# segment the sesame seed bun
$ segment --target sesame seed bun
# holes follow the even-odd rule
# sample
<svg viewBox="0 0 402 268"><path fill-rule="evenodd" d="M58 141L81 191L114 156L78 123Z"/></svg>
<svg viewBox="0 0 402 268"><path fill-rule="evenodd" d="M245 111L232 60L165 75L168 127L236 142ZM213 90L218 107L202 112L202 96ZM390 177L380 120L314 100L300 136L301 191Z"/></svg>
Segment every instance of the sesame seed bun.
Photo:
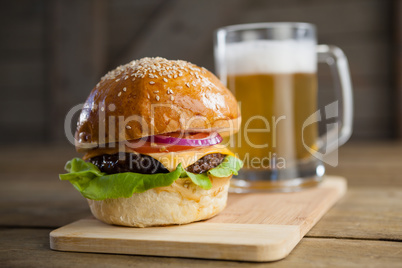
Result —
<svg viewBox="0 0 402 268"><path fill-rule="evenodd" d="M76 135L76 148L80 152L103 154L110 149L120 151L121 147L101 148L103 144L117 143L153 135L182 131L209 132L214 131L219 132L222 136L234 134L238 131L241 119L236 99L232 94L212 73L189 62L168 60L161 58L143 58L119 67L106 74L91 92L85 104L78 121ZM94 216L105 223L119 225L141 227L189 223L210 218L222 211L226 205L229 183L231 176L223 178L208 176L212 183L212 188L208 190L194 184L190 178L179 178L169 186L150 189L142 193L134 193L132 197L100 200L87 200ZM192 154L196 151L188 149L183 155L191 160L197 161Z"/></svg>
<svg viewBox="0 0 402 268"><path fill-rule="evenodd" d="M77 151L82 152L97 147L101 144L112 143L138 139L147 136L187 130L206 131L218 131L224 136L237 132L240 124L240 115L236 99L217 77L207 70L185 61L177 60L168 60L160 57L136 60L115 69L106 74L92 91L87 99L79 119L75 136Z"/></svg>
<svg viewBox="0 0 402 268"><path fill-rule="evenodd" d="M139 227L160 226L178 224L184 224L207 219L213 217L224 209L226 205L230 178L232 176L223 178L211 178L213 182L213 186L210 190L205 190L192 183L190 179L186 178L177 180L170 186L151 189L143 193L135 194L131 197L127 198L109 199L97 201L88 199L88 203L92 213L96 218L106 223L110 224L134 227Z"/></svg>

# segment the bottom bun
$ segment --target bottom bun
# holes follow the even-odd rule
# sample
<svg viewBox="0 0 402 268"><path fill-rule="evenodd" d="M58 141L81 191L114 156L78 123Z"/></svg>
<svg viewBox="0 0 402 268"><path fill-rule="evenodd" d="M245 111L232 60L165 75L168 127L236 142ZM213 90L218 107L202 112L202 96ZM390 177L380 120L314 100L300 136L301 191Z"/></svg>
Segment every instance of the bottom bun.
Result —
<svg viewBox="0 0 402 268"><path fill-rule="evenodd" d="M161 226L165 225L182 224L203 220L213 217L224 209L226 205L229 185L231 176L223 178L210 177L213 187L209 190L205 190L191 182L189 178L178 179L171 185L167 187L161 187L148 190L142 193L136 194L128 198L123 198L100 200L101 201L87 199L92 213L98 219L109 224L136 227Z"/></svg>

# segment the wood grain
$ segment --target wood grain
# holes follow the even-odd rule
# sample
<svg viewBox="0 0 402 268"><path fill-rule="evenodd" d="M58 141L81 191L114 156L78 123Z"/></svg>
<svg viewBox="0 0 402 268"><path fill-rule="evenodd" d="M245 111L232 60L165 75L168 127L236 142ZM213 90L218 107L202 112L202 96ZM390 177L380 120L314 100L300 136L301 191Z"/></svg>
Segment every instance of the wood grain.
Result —
<svg viewBox="0 0 402 268"><path fill-rule="evenodd" d="M150 56L162 56L174 59L185 59L213 70L213 31L219 27L232 24L273 21L301 21L315 23L318 28L318 42L340 46L349 58L353 84L355 88L355 119L354 138L390 138L395 134L398 105L394 87L400 85L397 67L392 63L401 59L400 54L393 54L392 45L398 46L400 31L399 1L369 0L342 1L332 0L310 0L306 2L298 0L267 1L255 0L206 0L202 1L166 0L131 1L127 0L80 1L64 0L51 1L41 0L21 0L16 3L12 1L3 1L0 11L0 30L3 38L0 44L0 86L3 93L0 103L0 130L2 137L0 144L30 142L65 141L61 125L67 112L72 106L83 102L100 77L110 69L139 57ZM320 90L332 89L332 80L329 75L320 76ZM14 106L20 107L12 113L7 112ZM30 135L25 135L26 128L30 130ZM321 103L325 104L325 99L321 98ZM30 117L25 115L30 110ZM29 123L29 118L36 123Z"/></svg>
<svg viewBox="0 0 402 268"><path fill-rule="evenodd" d="M45 0L39 0L31 1L23 0L18 3L14 2L3 2L0 9L0 33L2 37L0 44L0 89L1 93L0 104L0 144L6 144L12 141L39 142L45 142L45 129L45 88L44 73L46 69L46 65L44 60L45 54L45 42L44 38L45 32L44 26L45 22ZM30 135L25 135L28 128ZM28 110L30 116L26 116Z"/></svg>
<svg viewBox="0 0 402 268"><path fill-rule="evenodd" d="M393 81L395 85L394 100L394 105L396 112L396 121L395 119L397 136L402 141L402 109L401 105L402 101L402 79L401 75L402 69L402 17L401 18L402 10L402 1L398 0L392 1L393 5L393 19L394 29L393 36L394 44L393 49L394 55L393 59L394 59L393 65L395 69L393 73Z"/></svg>
<svg viewBox="0 0 402 268"><path fill-rule="evenodd" d="M328 177L317 187L294 193L279 193L233 194L229 196L228 206L221 214L207 221L178 226L143 228L118 227L105 224L95 219L80 220L60 228L50 233L50 245L53 250L106 253L205 258L248 261L274 261L286 257L301 239L336 201L343 196L346 190L346 181L339 177Z"/></svg>
<svg viewBox="0 0 402 268"><path fill-rule="evenodd" d="M345 176L348 181L349 190L345 197L328 212L314 228L314 236L322 236L335 237L340 234L345 237L362 238L390 239L400 233L399 227L393 223L394 217L401 217L402 205L398 198L402 193L402 168L400 164L402 160L402 143L350 143L340 149L340 162L338 167L326 167L329 174ZM58 174L63 172L63 166L66 161L77 155L72 147L59 147L27 146L14 147L4 148L0 157L0 180L4 186L0 188L0 226L26 226L51 227L56 228L90 215L86 202L74 188L67 182L58 181ZM352 217L355 228L348 224L348 217ZM331 229L326 228L327 224L332 225ZM371 227L380 224L381 228ZM376 201L367 202L371 198Z"/></svg>
<svg viewBox="0 0 402 268"><path fill-rule="evenodd" d="M65 131L61 124L54 127L56 122L64 122L66 115L71 108L77 104L84 103L89 93L99 80L103 74L106 64L106 25L107 4L106 0L96 0L86 1L72 0L68 1L62 0L48 1L48 14L49 20L47 25L49 53L48 51L47 64L49 73L46 77L49 89L45 96L46 100L45 105L48 110L47 117L47 132L50 140L66 140ZM73 129L75 129L74 123L72 123Z"/></svg>
<svg viewBox="0 0 402 268"><path fill-rule="evenodd" d="M402 205L401 201L402 189L402 142L361 142L345 144L339 151L340 161L337 167L327 167L328 174L347 176L349 189L345 196L320 220L295 248L288 257L279 262L258 264L245 262L232 262L194 259L82 253L53 251L49 249L49 232L53 229L89 215L86 202L70 184L58 181L58 173L62 172L65 161L77 155L72 147L38 146L3 146L0 156L0 222L0 263L5 267L92 267L125 267L134 265L152 267L169 267L173 266L194 267L240 267L247 266L306 267L316 266L351 267L400 267L402 262L401 229Z"/></svg>
<svg viewBox="0 0 402 268"><path fill-rule="evenodd" d="M300 236L303 237L328 210L346 192L346 182L343 178L330 176L317 188L307 189L303 191L295 193L279 193L235 194L231 194L229 197L228 205L223 212L207 222L222 223L255 224L284 225L300 226Z"/></svg>
<svg viewBox="0 0 402 268"><path fill-rule="evenodd" d="M353 188L348 190L345 196L331 209L330 213L326 214L307 235L309 237L324 237L343 238L366 239L391 240L402 241L402 230L401 226L402 222L402 189L388 187L376 188L362 187L357 189Z"/></svg>
<svg viewBox="0 0 402 268"><path fill-rule="evenodd" d="M402 249L402 243L382 241L368 241L341 239L313 238L304 238L295 248L288 257L278 262L264 263L238 262L201 259L143 256L108 254L100 254L69 252L62 252L49 250L50 246L48 236L51 229L36 229L6 228L0 230L1 241L0 246L0 263L5 267L91 267L95 266L99 268L108 267L129 267L134 265L140 267L232 267L332 267L401 267L402 259L401 255Z"/></svg>
<svg viewBox="0 0 402 268"><path fill-rule="evenodd" d="M135 228L111 226L94 219L78 221L58 229L50 233L50 247L55 250L67 251L127 254L161 256L235 260L248 261L269 261L282 259L287 256L300 240L298 226L247 224L196 223L179 226L144 228Z"/></svg>
<svg viewBox="0 0 402 268"><path fill-rule="evenodd" d="M341 147L339 151L339 165L335 167L326 166L327 174L334 174L346 177L348 178L348 185L351 187L386 187L391 185L395 187L402 187L402 165L400 164L402 161L402 142L361 142L359 143L351 143L346 146Z"/></svg>

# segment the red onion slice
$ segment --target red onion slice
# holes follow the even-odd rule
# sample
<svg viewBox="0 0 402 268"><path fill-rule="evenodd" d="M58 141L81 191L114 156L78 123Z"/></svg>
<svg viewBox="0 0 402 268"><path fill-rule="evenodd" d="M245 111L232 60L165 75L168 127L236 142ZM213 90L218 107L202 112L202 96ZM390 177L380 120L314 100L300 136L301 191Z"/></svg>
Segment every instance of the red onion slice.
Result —
<svg viewBox="0 0 402 268"><path fill-rule="evenodd" d="M152 142L158 143L161 144L166 144L184 146L190 146L194 147L203 146L210 146L215 145L221 143L223 139L222 138L218 133L214 132L215 133L209 133L211 134L207 137L200 139L193 139L177 138L169 136L161 135L156 135L152 137L151 138Z"/></svg>

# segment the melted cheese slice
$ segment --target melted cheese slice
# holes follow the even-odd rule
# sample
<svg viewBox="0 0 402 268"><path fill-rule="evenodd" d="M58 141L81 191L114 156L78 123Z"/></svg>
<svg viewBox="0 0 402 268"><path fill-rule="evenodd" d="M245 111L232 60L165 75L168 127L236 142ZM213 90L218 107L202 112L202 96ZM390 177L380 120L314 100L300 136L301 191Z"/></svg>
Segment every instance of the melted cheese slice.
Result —
<svg viewBox="0 0 402 268"><path fill-rule="evenodd" d="M225 147L218 145L213 146L203 147L197 147L193 149L181 151L165 153L142 153L142 154L150 156L155 159L162 163L169 171L175 170L178 164L181 163L183 168L185 168L191 165L206 155L215 153L219 153L224 155L228 155L235 156L230 150ZM98 149L90 153L87 153L83 158L84 160L88 159L97 155L106 154L113 154L118 152L118 149ZM127 147L125 152L137 153L128 147Z"/></svg>
<svg viewBox="0 0 402 268"><path fill-rule="evenodd" d="M185 168L191 165L206 155L210 154L217 153L234 156L232 152L226 148L216 148L212 146L210 147L200 147L196 149L176 152L164 153L149 153L145 154L152 157L160 162L170 171L175 170L178 164L181 163L183 168Z"/></svg>

